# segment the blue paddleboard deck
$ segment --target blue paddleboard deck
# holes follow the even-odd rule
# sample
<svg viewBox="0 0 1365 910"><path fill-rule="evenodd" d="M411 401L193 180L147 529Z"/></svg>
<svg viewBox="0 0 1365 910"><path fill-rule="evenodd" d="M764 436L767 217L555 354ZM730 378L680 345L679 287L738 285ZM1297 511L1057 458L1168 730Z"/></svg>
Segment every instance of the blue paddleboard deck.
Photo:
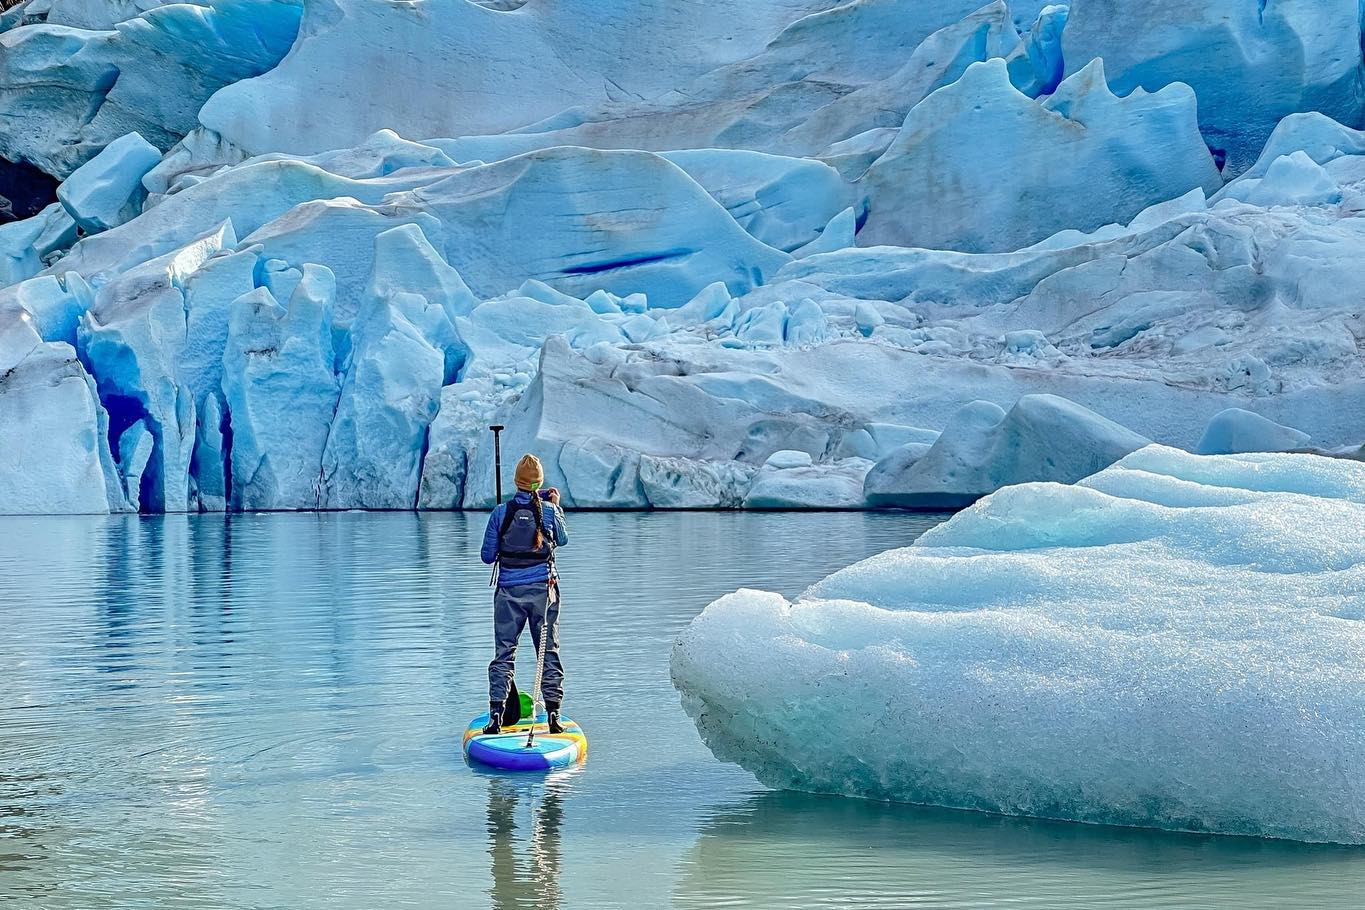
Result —
<svg viewBox="0 0 1365 910"><path fill-rule="evenodd" d="M549 734L545 714L541 713L536 719L535 734L532 744L528 748L527 741L531 726L529 719L504 729L498 734L485 735L481 731L488 722L488 714L484 713L470 722L464 734L464 751L467 759L487 767L510 771L543 771L566 767L582 761L587 755L587 738L577 723L566 717L560 716L564 733Z"/></svg>

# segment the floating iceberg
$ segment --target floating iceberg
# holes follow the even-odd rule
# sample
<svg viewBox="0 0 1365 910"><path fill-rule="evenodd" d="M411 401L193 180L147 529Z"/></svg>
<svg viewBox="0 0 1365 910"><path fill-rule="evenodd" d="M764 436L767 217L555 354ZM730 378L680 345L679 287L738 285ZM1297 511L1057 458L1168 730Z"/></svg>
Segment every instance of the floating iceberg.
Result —
<svg viewBox="0 0 1365 910"><path fill-rule="evenodd" d="M928 509L959 509L1002 487L1036 481L1074 483L1148 444L1149 440L1070 401L1050 395L1028 395L1019 399L1008 413L989 401L972 402L956 413L932 446L911 458L903 448L876 465L868 476L865 491L869 505Z"/></svg>
<svg viewBox="0 0 1365 910"><path fill-rule="evenodd" d="M1365 465L1307 455L1197 456L1150 446L1075 486L1030 484L1004 489L923 536L914 546L882 554L834 574L791 602L775 594L744 589L714 602L685 630L673 648L673 676L686 708L716 756L743 765L770 786L1076 821L1365 844L1365 622L1360 595L1365 582Z"/></svg>
<svg viewBox="0 0 1365 910"><path fill-rule="evenodd" d="M1261 452L1279 452L1307 448L1312 440L1309 435L1291 427L1284 426L1252 412L1236 408L1230 408L1218 414L1211 420L1195 450L1198 454L1209 455Z"/></svg>

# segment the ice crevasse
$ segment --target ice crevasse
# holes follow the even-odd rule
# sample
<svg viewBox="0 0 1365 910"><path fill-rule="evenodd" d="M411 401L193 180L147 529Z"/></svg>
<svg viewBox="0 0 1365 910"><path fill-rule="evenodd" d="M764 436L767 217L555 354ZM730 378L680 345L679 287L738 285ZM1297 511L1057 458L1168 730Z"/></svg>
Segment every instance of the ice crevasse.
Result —
<svg viewBox="0 0 1365 910"><path fill-rule="evenodd" d="M672 672L684 704L711 750L777 787L1076 821L1356 844L1365 842L1365 541L1365 464L1293 454L1199 456L1150 445L1074 486L1040 483L1002 489L906 547L838 571L790 602L777 594L743 589L711 604L682 634L673 648Z"/></svg>

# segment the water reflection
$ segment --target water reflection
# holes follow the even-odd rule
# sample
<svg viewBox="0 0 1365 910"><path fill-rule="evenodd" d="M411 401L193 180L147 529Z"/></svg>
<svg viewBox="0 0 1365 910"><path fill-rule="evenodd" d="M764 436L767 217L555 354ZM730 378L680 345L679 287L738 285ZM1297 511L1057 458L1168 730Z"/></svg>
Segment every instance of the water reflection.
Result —
<svg viewBox="0 0 1365 910"><path fill-rule="evenodd" d="M922 905L946 908L1087 908L1101 905L1131 907L1278 908L1288 906L1359 909L1365 896L1358 848L1085 825L786 792L766 792L720 808L702 823L699 840L684 861L674 905L681 908L732 906L774 910L856 906L886 910Z"/></svg>
<svg viewBox="0 0 1365 910"><path fill-rule="evenodd" d="M594 754L580 774L527 779L476 775L462 761L459 734L484 703L491 634L488 571L478 560L482 515L388 513L0 519L0 905L62 910L136 906L193 910L437 910L498 908L783 907L1068 907L1365 906L1365 852L1040 823L759 791L751 775L715 761L700 742L669 681L669 651L677 633L708 601L743 584L794 594L839 566L914 539L934 517L860 514L576 514L562 565L566 595L563 632L573 716L591 733Z"/></svg>
<svg viewBox="0 0 1365 910"><path fill-rule="evenodd" d="M487 827L492 878L491 897L493 910L559 910L562 898L559 879L561 867L561 833L570 777L575 771L564 771L544 776L518 777L488 776Z"/></svg>

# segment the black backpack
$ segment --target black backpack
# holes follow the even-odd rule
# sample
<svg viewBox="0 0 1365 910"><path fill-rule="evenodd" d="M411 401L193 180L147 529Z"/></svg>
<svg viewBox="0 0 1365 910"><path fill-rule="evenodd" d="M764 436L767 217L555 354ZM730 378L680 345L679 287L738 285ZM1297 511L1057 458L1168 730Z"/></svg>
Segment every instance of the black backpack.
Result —
<svg viewBox="0 0 1365 910"><path fill-rule="evenodd" d="M514 569L528 568L550 562L553 556L553 542L543 520L543 504L537 496L529 502L509 501L501 525L499 537L499 563L504 567Z"/></svg>

